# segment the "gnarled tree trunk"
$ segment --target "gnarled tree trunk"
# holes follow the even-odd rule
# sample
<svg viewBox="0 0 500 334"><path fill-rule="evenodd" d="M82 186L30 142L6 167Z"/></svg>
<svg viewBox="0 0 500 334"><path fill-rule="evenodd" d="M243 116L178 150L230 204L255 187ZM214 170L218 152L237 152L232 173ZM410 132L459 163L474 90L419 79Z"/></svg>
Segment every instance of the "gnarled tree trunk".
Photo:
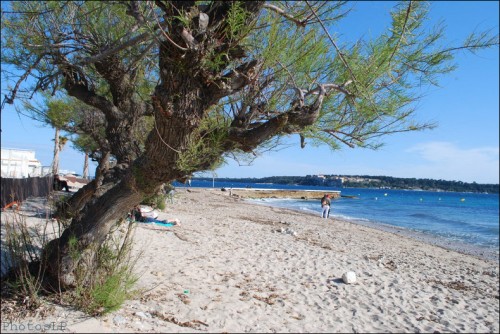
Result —
<svg viewBox="0 0 500 334"><path fill-rule="evenodd" d="M97 178L78 193L71 205L73 210L78 212L60 238L51 241L44 251L42 260L49 276L55 279L60 288L71 287L74 283L74 271L80 259L74 256L74 252L80 253L103 242L115 222L123 217L147 195L155 193L162 184L186 178L195 171L208 169L224 152L239 147L250 150L283 129L288 117L280 118L270 122L271 126L265 125L242 134L248 124L240 121L238 135L225 134L228 142L224 143L211 154L182 166L178 163L183 154L190 149L195 141L200 139L199 125L211 107L224 97L239 91L250 82L250 73L259 64L254 59L221 76L212 69L200 69L200 61L216 48L231 53L234 59L244 57L244 53L223 49L230 46L219 45L224 37L203 39L206 45L193 42L192 37L183 27L180 21L173 20L169 29L172 33L173 43L164 40L159 46L160 83L156 87L151 100L154 125L141 152L135 149L136 145L125 132L135 128L137 119L145 111L133 98L133 83L119 63L119 57L113 56L102 59L96 66L97 71L108 81L113 98L113 103L91 92L88 83L80 79L85 76L76 67L65 72L65 87L68 93L103 111L107 121L107 138L111 151L118 161L117 166L107 171L102 179L102 185ZM223 30L225 17L232 6L228 3L215 3L210 19L214 27L213 33ZM176 5L160 6L171 17L175 17L195 3L177 1ZM252 21L263 2L243 2L248 12L247 19ZM178 48L187 43L189 48ZM228 58L222 68L230 63Z"/></svg>
<svg viewBox="0 0 500 334"><path fill-rule="evenodd" d="M72 286L75 282L74 271L80 259L73 254L82 254L84 250L88 249L95 244L100 244L104 241L112 226L119 218L123 218L123 215L141 200L142 194L135 189L133 179L129 175L107 192L98 200L86 206L86 214L80 217L73 219L70 226L64 231L60 238L55 239L48 243L44 250L42 258L42 264L45 268L46 272L51 279L55 280L54 287L64 289ZM76 240L76 243L70 242L71 239Z"/></svg>
<svg viewBox="0 0 500 334"><path fill-rule="evenodd" d="M81 252L94 244L101 244L115 222L123 217L147 195L155 193L162 184L186 177L191 172L177 168L176 163L180 154L188 147L204 113L215 101L206 96L206 89L197 78L179 72L178 68L163 63L162 82L156 87L155 128L147 139L145 152L126 169L115 168L115 179L116 184L96 199L90 200L97 190L110 185L105 183L99 187L95 184L95 180L87 185L87 190L92 196L85 196L83 190L79 196L83 196L80 203L74 203L73 208L85 209L84 214L75 216L70 225L59 238L49 243L44 252L43 261L49 275L57 281L59 286L63 288L71 287L74 283L74 270L78 264L79 259L71 255L76 249L70 249L70 239L77 240L76 251ZM195 171L199 166L191 166Z"/></svg>

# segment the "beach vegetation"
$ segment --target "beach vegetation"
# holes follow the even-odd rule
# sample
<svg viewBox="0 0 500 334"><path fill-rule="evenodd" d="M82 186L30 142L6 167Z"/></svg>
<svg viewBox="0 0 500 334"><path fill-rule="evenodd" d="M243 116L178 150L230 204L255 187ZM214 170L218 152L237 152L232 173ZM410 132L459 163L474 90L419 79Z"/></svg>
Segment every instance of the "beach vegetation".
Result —
<svg viewBox="0 0 500 334"><path fill-rule="evenodd" d="M69 254L73 261L78 261L79 265L75 270L74 289L64 289L46 275L42 263L42 253L50 241L60 237L65 227L49 218L40 225L27 222L26 216L17 211L7 213L8 218L3 218L2 229L2 304L6 308L2 307L2 315L8 318L32 314L48 303L53 302L71 305L91 315L101 315L118 309L124 301L135 295L139 291L134 287L138 276L132 271L141 253L131 256L132 237L135 225L126 223L125 220L118 222L103 243L97 246L95 250L82 252L78 246L78 239L72 235L68 240ZM55 202L49 200L48 212L55 210ZM51 217L49 212L46 217Z"/></svg>
<svg viewBox="0 0 500 334"><path fill-rule="evenodd" d="M64 299L87 313L95 316L105 314L111 312L120 308L124 301L137 294L139 290L135 289L135 284L138 278L133 269L140 255L132 256L131 253L132 237L135 225L129 224L124 220L117 223L117 224L104 243L98 246L95 250L87 251L83 254L78 254L78 256L85 256L85 260L80 262L79 266L75 271L75 289L69 290L63 295Z"/></svg>
<svg viewBox="0 0 500 334"><path fill-rule="evenodd" d="M50 126L54 129L54 152L52 166L52 174L57 175L59 171L59 155L69 140L68 137L61 135L61 131L68 127L71 121L74 117L74 111L71 104L67 102L70 98L66 97L59 99L52 99L48 93L43 93L41 102L35 103L29 100L23 100L21 106L16 106L18 112L44 124Z"/></svg>
<svg viewBox="0 0 500 334"><path fill-rule="evenodd" d="M85 271L96 269L85 261L89 258L100 258L96 254L107 239L117 222L145 198L155 195L162 185L177 180L183 183L196 172L212 170L231 158L248 161L267 151L281 148L285 138L296 137L301 145L326 145L334 150L344 147L379 148L385 135L433 128L435 123L418 121L415 114L425 88L439 83L439 78L454 70L453 57L459 51L475 51L499 46L498 34L487 32L474 33L460 44L446 46L444 26L429 27L429 5L423 1L395 3L386 31L372 39L360 38L352 43L341 39L341 19L349 14L351 3L340 1L222 1L186 2L12 1L2 8L2 74L11 84L2 103L13 104L44 92L49 102L39 109L42 116L65 111L64 104L72 107L71 119L64 118L63 127L70 135L90 137L95 145L83 145L97 162L96 177L67 201L70 223L58 238L47 242L41 256L42 271L64 290L76 289L79 277L87 278ZM93 293L99 299L119 286L113 278L121 270L104 270L111 279L94 282L103 286ZM103 309L112 309L114 304L101 301ZM20 105L19 112L29 108L28 104Z"/></svg>
<svg viewBox="0 0 500 334"><path fill-rule="evenodd" d="M145 198L141 203L141 204L148 205L154 208L156 208L160 210L165 210L166 206L167 195L162 193L158 193L153 195L152 195Z"/></svg>
<svg viewBox="0 0 500 334"><path fill-rule="evenodd" d="M34 229L28 226L25 217L16 212L12 212L2 221L2 232L3 236L2 247L2 259L1 263L2 277L2 298L7 297L14 301L14 305L21 305L25 311L33 310L40 306L40 293L42 289L42 281L43 275L42 268L37 268L40 270L34 270L32 264L40 260L40 250L46 243L47 230Z"/></svg>

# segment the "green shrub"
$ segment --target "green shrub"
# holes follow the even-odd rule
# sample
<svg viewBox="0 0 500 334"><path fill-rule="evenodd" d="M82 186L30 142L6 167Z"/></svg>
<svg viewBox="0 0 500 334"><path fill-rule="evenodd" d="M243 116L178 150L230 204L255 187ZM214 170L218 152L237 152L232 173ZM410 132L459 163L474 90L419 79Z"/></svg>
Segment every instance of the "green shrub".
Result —
<svg viewBox="0 0 500 334"><path fill-rule="evenodd" d="M29 226L25 216L17 211L2 213L2 251L1 268L3 276L2 279L2 302L10 302L13 306L11 309L12 313L22 313L26 314L37 309L41 304L41 295L44 291L43 286L44 273L40 264L41 251L53 237L58 237L60 233L57 225L48 220L41 226ZM5 314L7 318L11 314Z"/></svg>
<svg viewBox="0 0 500 334"><path fill-rule="evenodd" d="M2 272L8 273L2 280L2 304L7 301L13 310L5 313L2 306L2 316L11 317L16 317L21 314L26 315L37 310L48 297L52 302L68 304L74 306L91 315L101 315L117 309L128 299L137 292L132 289L138 278L133 273L133 269L140 254L132 259L131 253L132 241L135 224L125 224L124 220L117 222L112 230L103 243L83 252L78 247L78 238L70 237L69 243L71 259L79 262L74 272L75 276L75 289L65 291L44 290L44 277L43 266L39 265L41 260L41 252L52 239L60 237L64 228L60 223L49 219L40 226L28 226L25 216L17 212L10 214L2 214Z"/></svg>
<svg viewBox="0 0 500 334"><path fill-rule="evenodd" d="M115 225L117 229L111 232L105 242L98 246L87 255L81 254L82 261L76 271L76 288L73 293L69 296L80 309L91 315L101 315L119 309L123 302L136 294L133 288L138 279L133 273L133 268L140 254L136 257L132 258L130 253L132 241L132 235L134 230L135 224L126 224L127 229L125 234L117 230L119 229L123 231L124 220Z"/></svg>
<svg viewBox="0 0 500 334"><path fill-rule="evenodd" d="M137 280L137 278L132 275L127 267L122 267L119 271L104 278L104 281L100 284L95 285L90 292L91 303L88 307L88 312L91 314L104 314L119 309L123 302L134 295L134 291L132 289Z"/></svg>
<svg viewBox="0 0 500 334"><path fill-rule="evenodd" d="M148 205L154 208L156 208L160 210L164 210L166 206L165 204L167 197L167 195L163 194L156 194L145 198L141 203L141 204L146 205Z"/></svg>

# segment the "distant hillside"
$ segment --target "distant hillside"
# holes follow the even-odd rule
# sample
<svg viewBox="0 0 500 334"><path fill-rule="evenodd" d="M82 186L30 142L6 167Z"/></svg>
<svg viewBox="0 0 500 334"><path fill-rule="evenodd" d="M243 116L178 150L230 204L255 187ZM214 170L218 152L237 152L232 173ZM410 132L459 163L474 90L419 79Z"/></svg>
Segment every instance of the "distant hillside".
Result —
<svg viewBox="0 0 500 334"><path fill-rule="evenodd" d="M216 178L217 181L247 183L268 183L288 185L327 186L331 187L348 188L352 187L357 188L373 188L396 189L423 190L436 191L468 192L498 194L500 188L499 184L488 184L468 183L460 181L452 181L428 179L404 178L398 178L386 176L346 175L309 175L305 176L276 176L260 178ZM200 180L212 180L212 178L193 178Z"/></svg>
<svg viewBox="0 0 500 334"><path fill-rule="evenodd" d="M381 188L402 189L414 189L429 190L433 191L437 190L459 192L464 192L487 193L498 194L500 188L499 184L488 184L468 183L460 181L452 181L428 179L404 178L399 178L384 176L344 176L343 187Z"/></svg>

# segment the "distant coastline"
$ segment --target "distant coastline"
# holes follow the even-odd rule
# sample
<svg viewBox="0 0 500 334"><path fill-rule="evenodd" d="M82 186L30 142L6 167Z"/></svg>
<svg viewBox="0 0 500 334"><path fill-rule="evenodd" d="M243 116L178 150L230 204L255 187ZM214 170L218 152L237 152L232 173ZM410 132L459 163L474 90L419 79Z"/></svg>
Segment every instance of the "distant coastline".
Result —
<svg viewBox="0 0 500 334"><path fill-rule="evenodd" d="M400 178L385 176L349 175L307 175L305 176L275 176L259 178L221 178L199 177L193 178L193 180L207 181L230 182L257 184L271 184L332 187L341 188L365 188L384 189L413 190L461 192L499 194L500 187L499 184L488 184L468 183L460 181L452 181L428 179L404 178Z"/></svg>

